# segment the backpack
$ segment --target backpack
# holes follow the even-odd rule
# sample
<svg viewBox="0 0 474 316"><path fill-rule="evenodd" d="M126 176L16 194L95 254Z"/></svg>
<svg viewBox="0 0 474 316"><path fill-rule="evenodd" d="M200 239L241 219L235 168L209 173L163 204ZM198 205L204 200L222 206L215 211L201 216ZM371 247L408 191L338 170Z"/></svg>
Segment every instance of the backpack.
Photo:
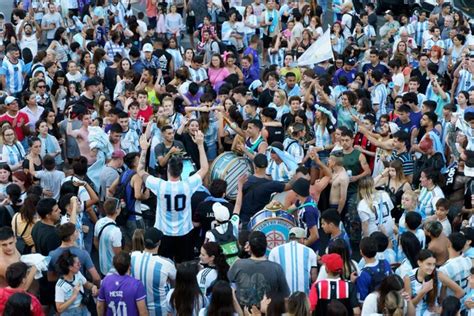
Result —
<svg viewBox="0 0 474 316"><path fill-rule="evenodd" d="M128 175L126 170L122 176L121 174L120 182L115 192L114 197L121 201L126 201L124 206L122 202L122 208L120 213L116 220L117 225L121 226L125 226L128 219L131 215L136 215L135 211L134 213L135 199L130 199L130 190L128 193L126 188L130 187L133 195L133 189L130 185L131 179L137 172L129 170Z"/></svg>
<svg viewBox="0 0 474 316"><path fill-rule="evenodd" d="M351 16L351 27L349 29L351 33L352 34L355 28L356 23L361 23L359 24L363 25L358 15L357 14L345 13Z"/></svg>
<svg viewBox="0 0 474 316"><path fill-rule="evenodd" d="M387 275L391 274L391 268L389 263L385 260L379 260L378 266L374 267L366 267L362 269L362 271L366 271L370 276L371 280L368 293L372 293L373 291L377 290L380 285L382 281Z"/></svg>
<svg viewBox="0 0 474 316"><path fill-rule="evenodd" d="M350 197L347 203L347 211L345 217L345 229L349 236L351 243L359 244L361 237L361 221L358 213L357 206L357 198L355 194L354 196Z"/></svg>
<svg viewBox="0 0 474 316"><path fill-rule="evenodd" d="M231 222L227 221L228 224L227 229L223 234L219 233L216 228L212 229L211 228L211 232L214 236L216 241L221 248L228 264L231 265L238 259L238 254L239 250L237 242L237 238L233 235L233 226Z"/></svg>

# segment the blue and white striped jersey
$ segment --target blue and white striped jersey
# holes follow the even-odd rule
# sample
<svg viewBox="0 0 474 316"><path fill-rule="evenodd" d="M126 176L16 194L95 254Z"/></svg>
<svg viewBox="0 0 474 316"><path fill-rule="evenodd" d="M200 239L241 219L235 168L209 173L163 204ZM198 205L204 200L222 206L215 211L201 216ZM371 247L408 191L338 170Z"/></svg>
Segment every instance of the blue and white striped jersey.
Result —
<svg viewBox="0 0 474 316"><path fill-rule="evenodd" d="M9 93L17 93L22 91L23 87L24 79L23 75L27 72L23 60L19 59L17 64L11 63L9 59L5 56L2 62L0 69L0 75L5 75L7 87L5 87Z"/></svg>
<svg viewBox="0 0 474 316"><path fill-rule="evenodd" d="M111 218L105 217L98 220L95 225L94 232L94 236L97 237L102 230L101 236L99 240L99 258L100 270L103 275L106 275L113 266L113 258L114 256L113 247L122 247L122 234L120 228L116 225L111 225L104 227L109 223L114 222Z"/></svg>
<svg viewBox="0 0 474 316"><path fill-rule="evenodd" d="M448 276L448 278L452 280L457 284L467 293L469 290L469 284L468 279L470 275L470 270L472 266L472 262L470 258L462 256L457 257L448 259L439 269L440 272L442 272ZM455 294L451 289L447 288L446 296L453 295Z"/></svg>
<svg viewBox="0 0 474 316"><path fill-rule="evenodd" d="M161 316L167 316L167 303L166 296L169 290L169 281L176 279L176 269L172 261L168 259L159 256L155 256L150 253L134 251L131 255L131 275L135 278L141 281L146 291L146 304L150 315Z"/></svg>
<svg viewBox="0 0 474 316"><path fill-rule="evenodd" d="M149 176L146 181L145 186L153 192L157 197L157 203L155 227L162 231L165 236L183 236L187 234L193 229L191 209L191 198L194 192L201 186L202 180L199 174L195 174L185 181L166 181L153 176Z"/></svg>
<svg viewBox="0 0 474 316"><path fill-rule="evenodd" d="M317 266L317 258L315 252L310 248L295 241L291 241L287 243L276 247L272 249L269 255L268 260L279 264L283 269L291 293L299 291L309 294L310 286L311 268Z"/></svg>

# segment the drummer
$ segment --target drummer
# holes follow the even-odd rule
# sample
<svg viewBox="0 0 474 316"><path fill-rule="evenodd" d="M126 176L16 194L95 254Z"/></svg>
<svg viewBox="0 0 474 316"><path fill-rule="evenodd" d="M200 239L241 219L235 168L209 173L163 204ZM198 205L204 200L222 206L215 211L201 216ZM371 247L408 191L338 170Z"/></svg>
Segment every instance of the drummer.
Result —
<svg viewBox="0 0 474 316"><path fill-rule="evenodd" d="M310 195L309 188L310 190L310 181L304 178L300 178L295 181L292 188L295 193L297 198L296 207L293 211L299 227L304 228L307 232L307 237L304 244L313 249L317 254L319 249L319 233L318 231L320 214L316 204Z"/></svg>
<svg viewBox="0 0 474 316"><path fill-rule="evenodd" d="M249 159L253 160L256 154L265 154L266 150L267 150L268 144L263 137L261 133L263 126L262 122L257 119L253 119L248 122L248 126L246 132L248 137L245 141L244 145L240 144L238 149L244 153Z"/></svg>

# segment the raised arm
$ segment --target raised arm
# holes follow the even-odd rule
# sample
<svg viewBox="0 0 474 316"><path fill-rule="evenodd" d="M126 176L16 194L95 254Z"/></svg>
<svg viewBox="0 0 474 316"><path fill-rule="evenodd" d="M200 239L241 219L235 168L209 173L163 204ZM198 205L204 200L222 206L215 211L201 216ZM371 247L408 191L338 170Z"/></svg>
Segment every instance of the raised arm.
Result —
<svg viewBox="0 0 474 316"><path fill-rule="evenodd" d="M203 180L208 172L209 166L204 146L204 136L202 132L200 131L199 130L193 138L193 141L197 144L199 152L200 169L197 172L201 177Z"/></svg>

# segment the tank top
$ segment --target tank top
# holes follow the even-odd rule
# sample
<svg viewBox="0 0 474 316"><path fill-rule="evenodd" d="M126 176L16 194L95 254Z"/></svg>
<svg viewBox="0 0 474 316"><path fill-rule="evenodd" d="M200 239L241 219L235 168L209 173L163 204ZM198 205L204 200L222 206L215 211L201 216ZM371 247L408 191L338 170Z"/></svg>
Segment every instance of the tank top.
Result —
<svg viewBox="0 0 474 316"><path fill-rule="evenodd" d="M344 168L348 171L350 170L352 172L352 176L360 175L361 171L361 166L359 161L359 157L361 153L361 152L355 149L349 154L344 154L343 161ZM350 194L354 194L357 190L357 183L355 182L350 182L348 189L348 193Z"/></svg>
<svg viewBox="0 0 474 316"><path fill-rule="evenodd" d="M283 143L284 139L284 131L283 127L280 127L268 126L264 128L266 129L268 133L267 142L268 144L272 144L275 140L276 141Z"/></svg>

